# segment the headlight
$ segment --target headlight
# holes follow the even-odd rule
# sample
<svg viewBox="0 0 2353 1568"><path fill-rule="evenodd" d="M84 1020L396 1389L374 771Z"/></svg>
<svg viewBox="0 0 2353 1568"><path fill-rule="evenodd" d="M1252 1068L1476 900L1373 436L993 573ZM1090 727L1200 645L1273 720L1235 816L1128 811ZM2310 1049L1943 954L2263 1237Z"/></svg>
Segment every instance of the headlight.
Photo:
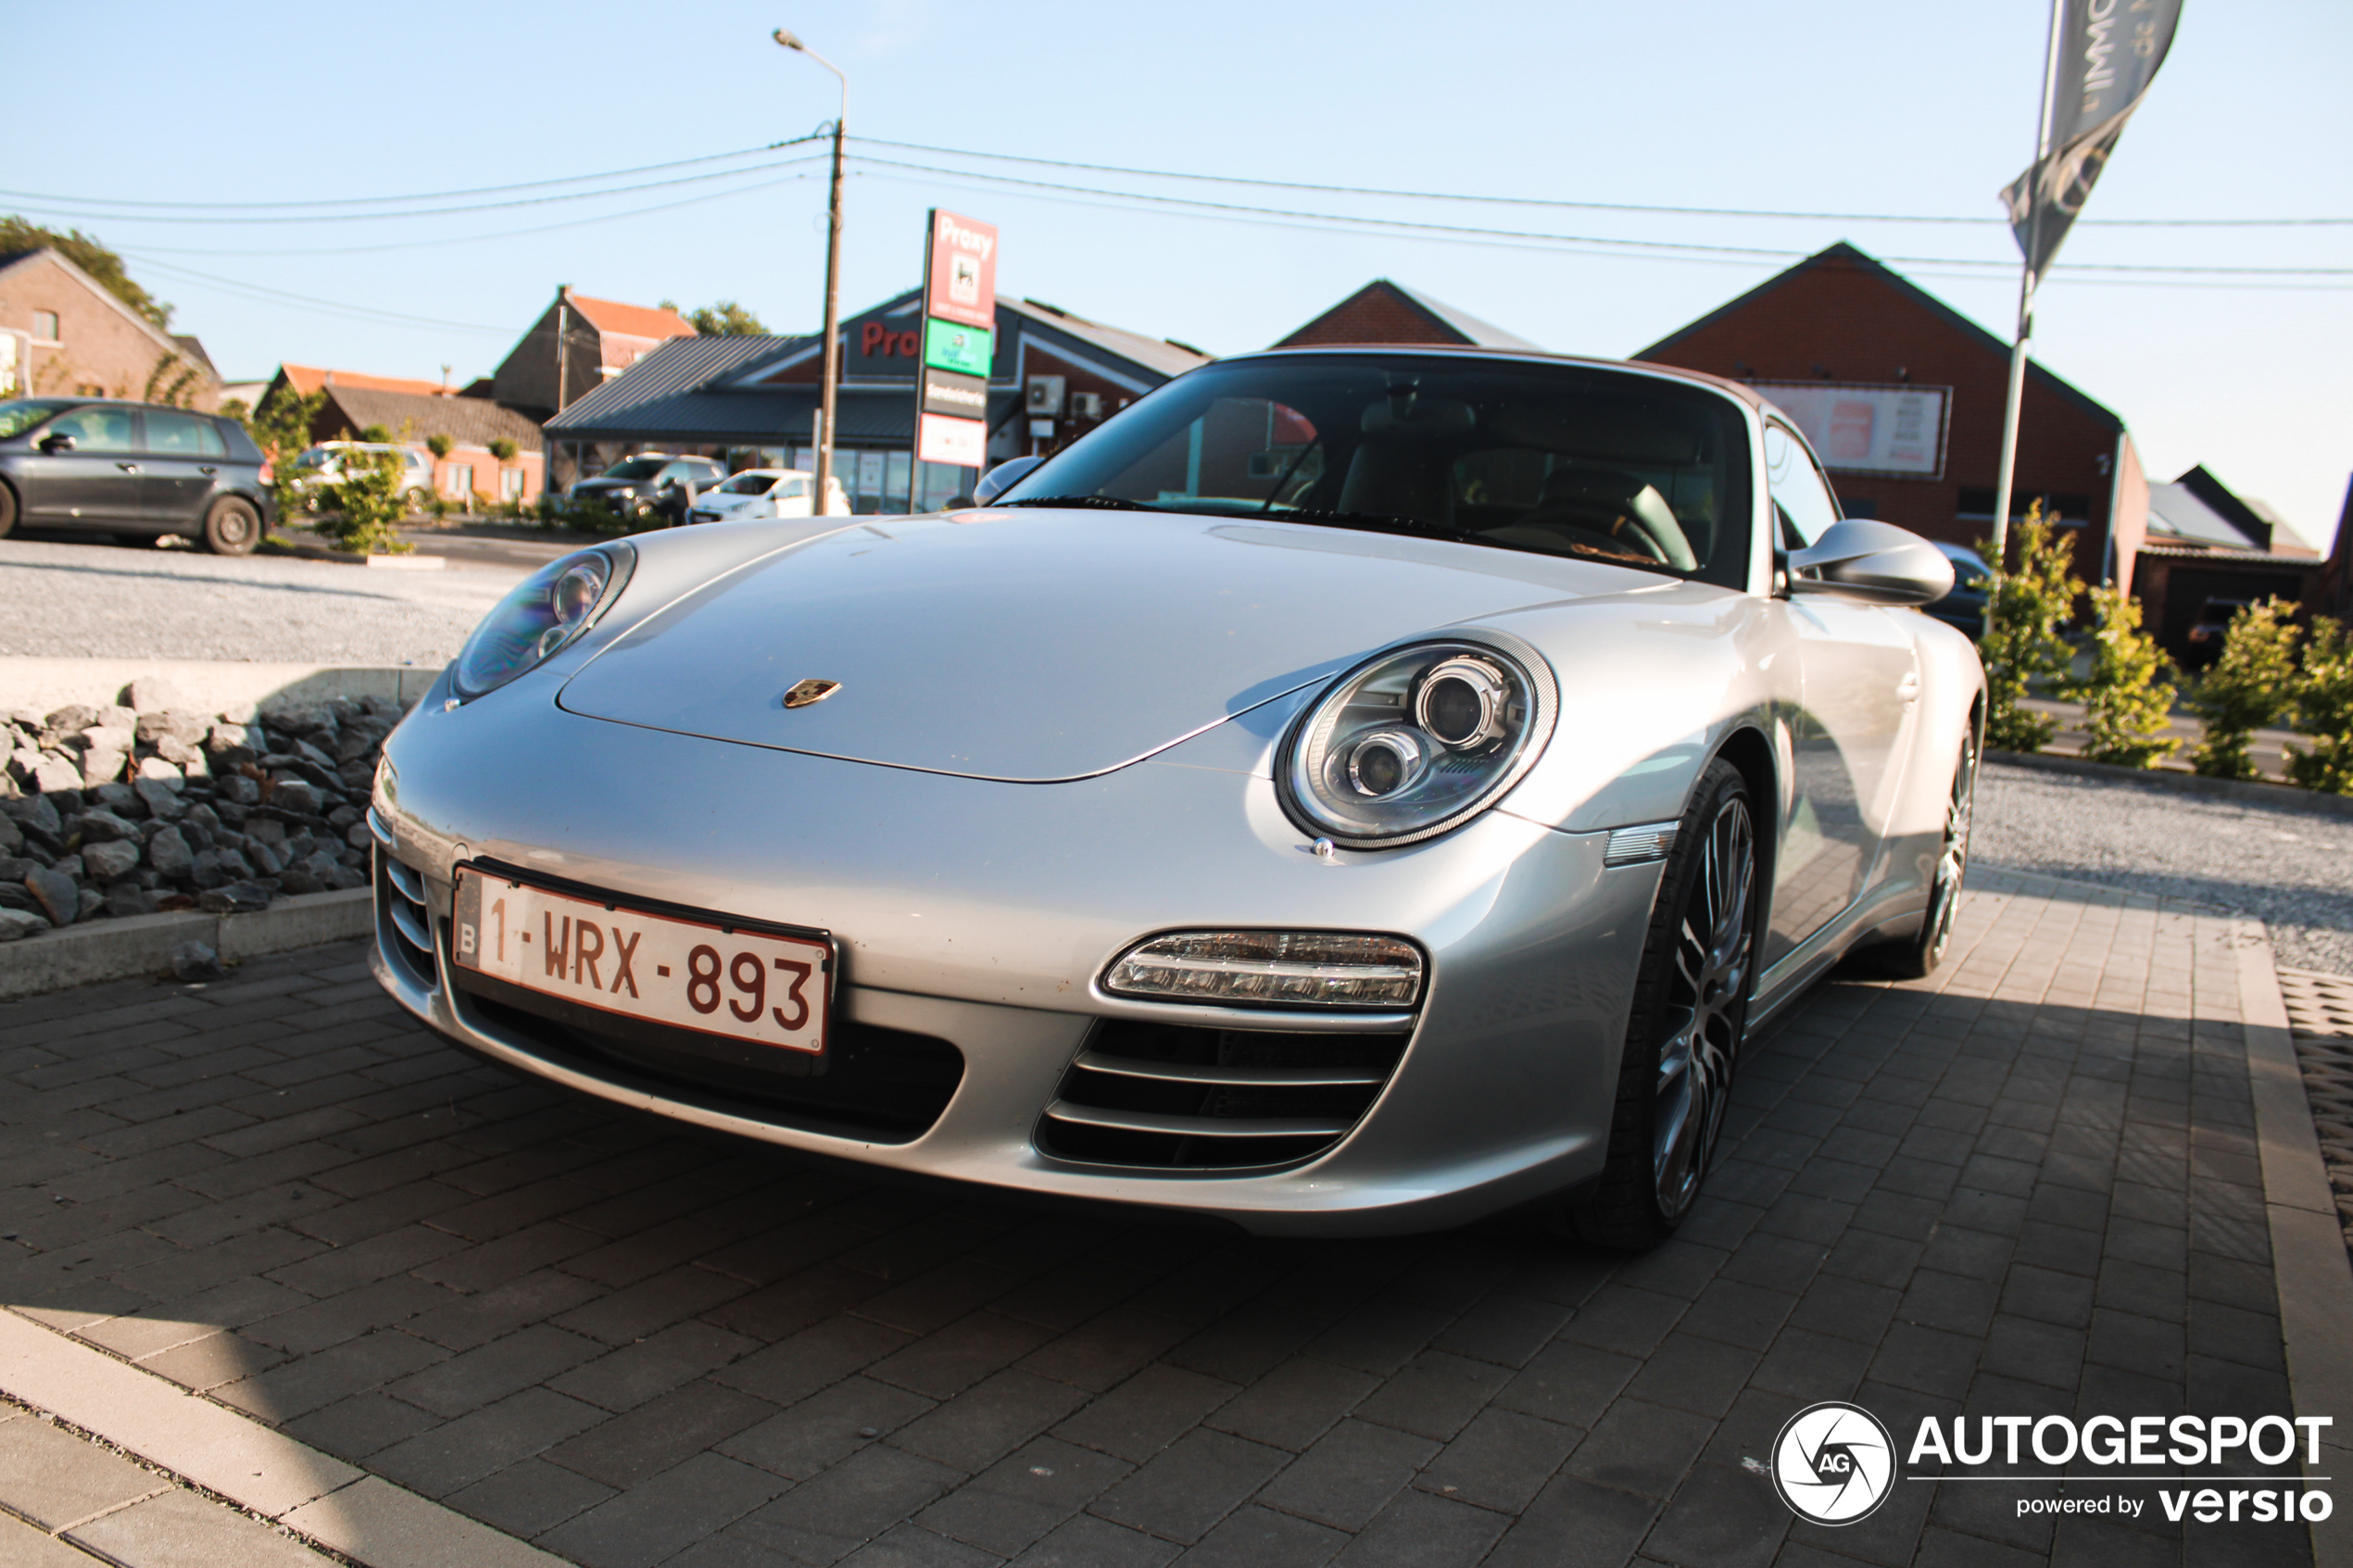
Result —
<svg viewBox="0 0 2353 1568"><path fill-rule="evenodd" d="M1423 643L1380 654L1344 675L1290 732L1277 774L1286 809L1302 826L1347 848L1379 848L1418 842L1457 827L1502 796L1535 761L1554 728L1557 686L1543 658L1515 639L1484 633L1481 640Z"/></svg>
<svg viewBox="0 0 2353 1568"><path fill-rule="evenodd" d="M634 549L618 542L562 558L534 572L506 596L474 630L454 665L453 684L460 698L471 700L516 679L557 653L585 632L621 593L634 566Z"/></svg>

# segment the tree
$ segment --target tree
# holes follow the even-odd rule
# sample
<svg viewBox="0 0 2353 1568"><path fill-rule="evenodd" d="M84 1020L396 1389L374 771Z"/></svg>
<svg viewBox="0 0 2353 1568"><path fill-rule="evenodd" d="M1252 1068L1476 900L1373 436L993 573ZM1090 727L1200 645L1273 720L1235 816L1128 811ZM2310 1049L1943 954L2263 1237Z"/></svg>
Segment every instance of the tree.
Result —
<svg viewBox="0 0 2353 1568"><path fill-rule="evenodd" d="M2068 678L2072 652L2059 631L2085 585L2070 572L2074 537L2056 529L2037 500L2009 538L2019 564L2013 571L1996 555L1989 540L1979 547L1995 570L1988 588L1987 628L1979 648L1988 684L1986 744L1990 750L2037 752L2057 734L2057 721L2022 706L2034 681L2056 684Z"/></svg>
<svg viewBox="0 0 2353 1568"><path fill-rule="evenodd" d="M2085 705L2088 741L2082 756L2090 761L2145 769L2179 749L2180 741L2167 733L2175 687L2164 675L2170 661L2141 625L2142 607L2124 589L2102 587L2091 591L2095 623L2088 674L2067 688Z"/></svg>
<svg viewBox="0 0 2353 1568"><path fill-rule="evenodd" d="M2308 751L2292 745L2287 749L2287 771L2292 781L2308 789L2353 797L2353 630L2333 617L2316 617L2305 650L2301 673L2296 684L2295 716L2312 744Z"/></svg>
<svg viewBox="0 0 2353 1568"><path fill-rule="evenodd" d="M398 538L396 529L408 511L402 488L403 466L396 453L346 449L343 454L341 479L318 487L317 502L327 517L316 527L344 548L367 554L405 554L412 547Z"/></svg>
<svg viewBox="0 0 2353 1568"><path fill-rule="evenodd" d="M437 459L446 459L455 445L452 438L444 433L436 433L427 436L424 443L429 452Z"/></svg>
<svg viewBox="0 0 2353 1568"><path fill-rule="evenodd" d="M684 313L686 320L702 335L725 336L765 335L768 330L749 309L732 300L721 300L714 305L697 308Z"/></svg>
<svg viewBox="0 0 2353 1568"><path fill-rule="evenodd" d="M60 232L15 215L0 217L0 254L53 247L107 288L140 316L159 330L168 328L174 307L157 300L130 278L120 257L94 237L82 234L78 229Z"/></svg>
<svg viewBox="0 0 2353 1568"><path fill-rule="evenodd" d="M2301 631L2287 619L2297 607L2274 597L2238 609L2228 623L2222 654L2193 689L2187 706L2204 723L2205 736L2191 756L2196 771L2206 776L2243 780L2261 778L2249 751L2253 732L2284 719L2297 696L2295 646Z"/></svg>
<svg viewBox="0 0 2353 1568"><path fill-rule="evenodd" d="M327 401L323 390L303 396L290 385L264 398L258 409L249 416L239 415L247 431L272 465L272 494L282 516L293 517L304 508L294 460L310 445L313 424Z"/></svg>
<svg viewBox="0 0 2353 1568"><path fill-rule="evenodd" d="M362 428L359 433L359 439L365 444L390 445L394 439L391 430L382 423L372 423Z"/></svg>
<svg viewBox="0 0 2353 1568"><path fill-rule="evenodd" d="M518 445L512 439L499 437L489 441L487 449L496 460L503 466L512 463L520 451Z"/></svg>

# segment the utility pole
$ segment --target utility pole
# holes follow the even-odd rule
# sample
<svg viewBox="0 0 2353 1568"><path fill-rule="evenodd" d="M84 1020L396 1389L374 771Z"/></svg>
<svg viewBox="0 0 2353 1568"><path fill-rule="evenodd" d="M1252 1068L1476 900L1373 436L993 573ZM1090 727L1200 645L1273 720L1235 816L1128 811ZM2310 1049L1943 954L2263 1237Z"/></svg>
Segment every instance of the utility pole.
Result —
<svg viewBox="0 0 2353 1568"><path fill-rule="evenodd" d="M568 322L568 285L560 285L557 316L557 372L555 401L557 412L560 413L564 408L568 378L569 327ZM574 460L576 481L578 463L575 445Z"/></svg>
<svg viewBox="0 0 2353 1568"><path fill-rule="evenodd" d="M807 56L836 75L840 84L840 103L833 127L827 254L823 326L824 338L817 454L812 515L824 515L833 473L837 421L837 397L840 373L838 270L843 223L843 147L848 95L847 75L787 30L779 28L772 35L780 45Z"/></svg>

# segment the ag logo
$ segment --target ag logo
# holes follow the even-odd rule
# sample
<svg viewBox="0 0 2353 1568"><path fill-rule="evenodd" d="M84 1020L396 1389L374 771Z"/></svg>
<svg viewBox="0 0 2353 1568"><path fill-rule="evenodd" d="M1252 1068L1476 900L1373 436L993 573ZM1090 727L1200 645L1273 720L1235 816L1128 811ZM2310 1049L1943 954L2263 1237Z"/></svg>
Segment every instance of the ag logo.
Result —
<svg viewBox="0 0 2353 1568"><path fill-rule="evenodd" d="M1894 1443L1885 1427L1869 1412L1852 1404L1831 1401L1812 1405L1793 1417L1781 1429L1773 1448L1771 1476L1781 1499L1800 1517L1827 1525L1843 1525L1864 1519L1881 1504L1894 1480Z"/></svg>

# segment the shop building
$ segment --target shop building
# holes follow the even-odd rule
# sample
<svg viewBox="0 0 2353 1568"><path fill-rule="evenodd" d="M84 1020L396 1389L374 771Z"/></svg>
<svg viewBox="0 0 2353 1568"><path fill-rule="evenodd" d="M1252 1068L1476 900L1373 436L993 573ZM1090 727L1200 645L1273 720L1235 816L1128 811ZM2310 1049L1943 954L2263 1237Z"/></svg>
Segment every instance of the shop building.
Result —
<svg viewBox="0 0 2353 1568"><path fill-rule="evenodd" d="M1458 308L1385 278L1378 278L1271 345L1277 348L1333 345L1402 345L1444 346L1472 346L1535 350L1539 345Z"/></svg>
<svg viewBox="0 0 2353 1568"><path fill-rule="evenodd" d="M1747 381L1793 417L1822 457L1848 515L1878 518L1933 539L1973 546L1992 533L2011 345L1860 250L1842 243L1815 255L1638 353L1633 358ZM2148 521L2148 488L2134 445L2121 417L2038 364L2030 362L2025 384L2011 512L2015 522L2038 497L2075 537L2074 570L2089 582L2131 582Z"/></svg>
<svg viewBox="0 0 2353 1568"><path fill-rule="evenodd" d="M662 344L633 367L547 420L544 430L562 472L594 473L604 463L638 451L716 457L733 470L755 467L813 468L823 359L821 336L692 338ZM1058 449L1137 398L1210 358L1197 349L1089 320L1041 302L998 297L986 396L989 462ZM915 378L922 354L920 290L911 290L844 320L835 446L839 481L858 514L933 510L972 488L977 470L913 461Z"/></svg>

